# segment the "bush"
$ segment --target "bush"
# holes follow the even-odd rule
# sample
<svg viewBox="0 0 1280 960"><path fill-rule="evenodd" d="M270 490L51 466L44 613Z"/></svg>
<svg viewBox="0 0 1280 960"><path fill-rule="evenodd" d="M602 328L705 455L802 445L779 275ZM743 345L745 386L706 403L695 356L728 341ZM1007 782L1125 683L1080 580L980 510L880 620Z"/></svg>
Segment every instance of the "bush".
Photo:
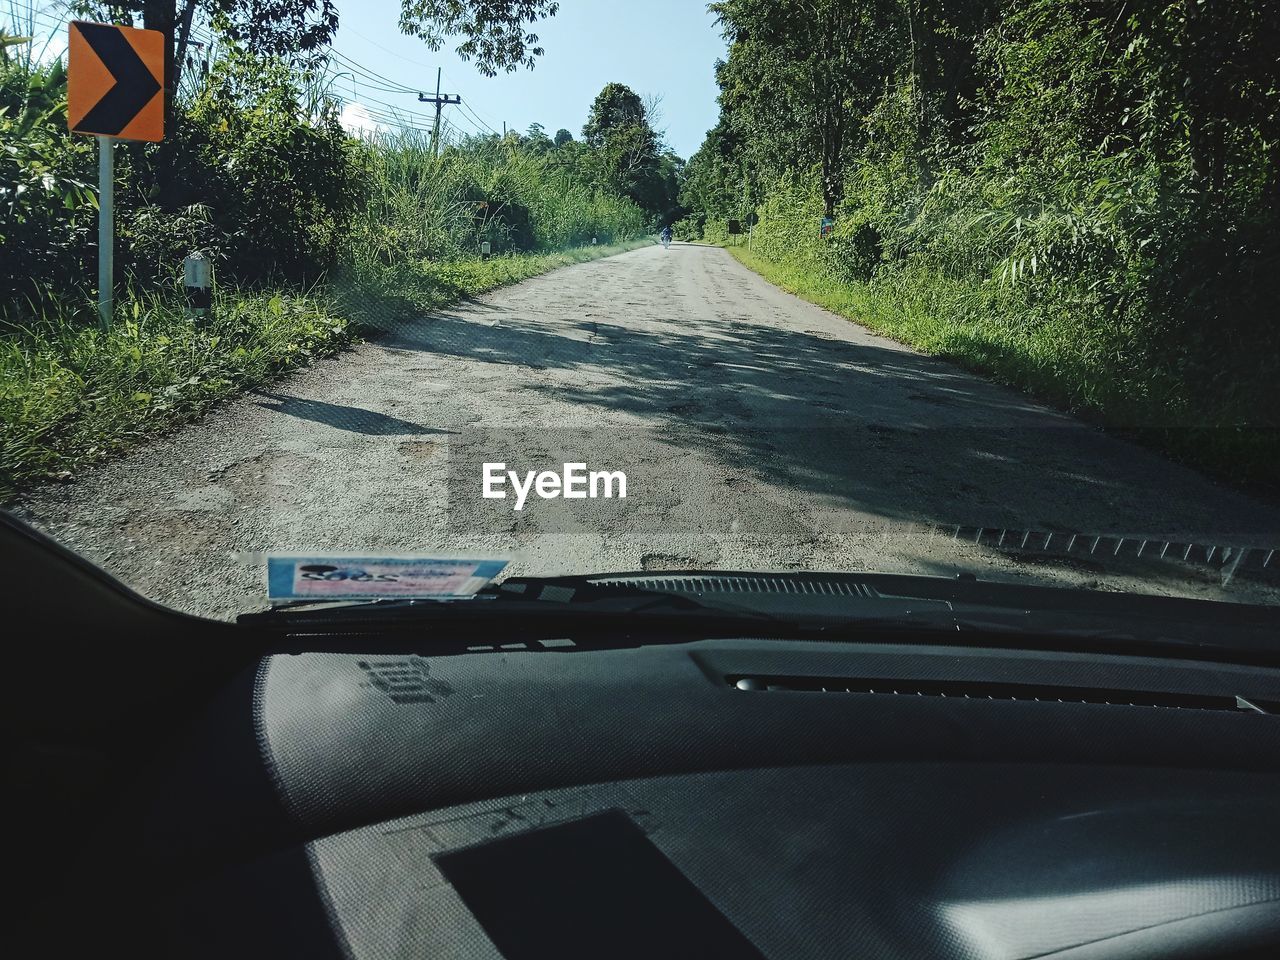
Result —
<svg viewBox="0 0 1280 960"><path fill-rule="evenodd" d="M1280 333L1274 323L1275 304L1280 301L1280 255L1265 219L1196 198L1147 206L1152 189L1134 175L1055 177L1052 191L1032 166L1017 175L946 172L911 203L884 204L891 190L852 192L838 208L835 232L824 241L817 237L822 204L815 178L792 174L775 185L760 208L752 249L825 303L837 287L858 290L856 318L884 332L1025 389L1065 407L1134 433L1174 454L1216 471L1230 463L1232 476L1275 482L1280 408ZM867 166L859 179L893 183L885 171Z"/></svg>
<svg viewBox="0 0 1280 960"><path fill-rule="evenodd" d="M164 175L175 186L168 209L189 209L196 205L207 211L224 280L253 283L269 279L295 284L309 282L334 266L361 198L361 174L355 149L338 124L335 108L328 102L315 117L302 108L300 85L283 63L234 53L216 63L201 93L183 113L174 136L145 154L143 182L160 184L162 164L171 167Z"/></svg>
<svg viewBox="0 0 1280 960"><path fill-rule="evenodd" d="M302 107L300 85L283 63L234 53L216 63L198 97L179 108L176 126L160 145L127 144L116 147L117 273L119 280L170 282L191 250L204 249L213 255L224 282L307 284L334 266L361 198L361 174L356 147L342 132L331 105L313 117ZM66 75L60 61L44 67L8 57L0 50L0 236L6 253L0 262L0 315L38 315L57 301L89 302L96 282L96 207L94 141L66 132Z"/></svg>
<svg viewBox="0 0 1280 960"><path fill-rule="evenodd" d="M68 278L93 277L93 250L96 226L96 192L91 188L95 165L92 139L67 135L65 99L66 73L60 61L45 66L17 57L18 44L0 44L0 250L0 320L19 309L38 310L52 291L66 287Z"/></svg>
<svg viewBox="0 0 1280 960"><path fill-rule="evenodd" d="M446 149L438 160L432 156L428 138L412 133L379 135L361 146L365 191L362 208L352 231L349 258L356 263L456 259L477 256L481 241L490 241L494 253L546 251L596 242L607 244L637 236L644 231L644 214L633 202L601 191L581 181L555 163L554 158L483 140Z"/></svg>

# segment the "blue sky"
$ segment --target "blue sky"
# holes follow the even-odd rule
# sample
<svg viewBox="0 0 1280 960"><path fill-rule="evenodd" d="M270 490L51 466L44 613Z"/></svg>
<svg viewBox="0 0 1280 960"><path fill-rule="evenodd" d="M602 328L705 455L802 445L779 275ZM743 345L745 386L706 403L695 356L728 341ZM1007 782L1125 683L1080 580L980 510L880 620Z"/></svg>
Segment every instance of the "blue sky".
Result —
<svg viewBox="0 0 1280 960"><path fill-rule="evenodd" d="M382 86L434 89L437 66L444 68L443 92L461 94L470 112L449 106L445 114L464 132L485 124L500 131L503 122L522 131L537 121L551 134L563 126L578 136L593 98L610 81L625 83L641 95L662 95L660 128L665 126L667 142L686 159L698 148L717 116L714 62L725 55L725 46L703 0L562 0L559 14L535 27L546 53L534 69L488 79L453 53L456 41L433 54L422 41L401 35L397 27L401 0L337 0L342 20L333 46L340 55L360 67L335 81L336 89L344 99L352 99L352 73L376 74L393 82ZM354 78L354 99L383 114L394 104L428 121L427 104L420 108L411 94L375 88L376 80ZM335 62L333 72L342 73L346 66Z"/></svg>

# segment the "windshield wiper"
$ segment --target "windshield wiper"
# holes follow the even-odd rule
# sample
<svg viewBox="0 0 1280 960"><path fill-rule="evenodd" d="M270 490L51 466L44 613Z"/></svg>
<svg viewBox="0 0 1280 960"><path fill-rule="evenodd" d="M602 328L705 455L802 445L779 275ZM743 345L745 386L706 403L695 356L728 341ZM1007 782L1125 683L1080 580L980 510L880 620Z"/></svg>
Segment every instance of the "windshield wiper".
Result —
<svg viewBox="0 0 1280 960"><path fill-rule="evenodd" d="M495 628L510 636L593 636L593 643L608 642L613 635L628 643L643 634L647 643L660 634L675 640L735 636L946 644L1145 656L1160 656L1269 665L1280 662L1274 631L1275 610L1215 602L1093 592L982 581L965 574L955 579L891 574L703 572L682 571L511 578L467 598L448 600L386 599L283 607L238 618L241 625L292 636L407 634L443 644L468 632L467 626Z"/></svg>
<svg viewBox="0 0 1280 960"><path fill-rule="evenodd" d="M854 637L865 640L870 630L896 638L935 639L943 633L953 639L960 629L948 601L891 597L872 591L850 597L825 597L828 602L809 612L792 604L775 610L762 608L760 595L696 594L685 590L656 588L628 582L629 575L607 575L512 578L465 598L426 600L392 599L334 601L325 605L308 601L239 617L238 624L293 633L372 630L415 631L427 625L498 623L518 631L662 629L676 635L744 635L831 639ZM980 628L987 631L1008 631L1017 629L993 620Z"/></svg>
<svg viewBox="0 0 1280 960"><path fill-rule="evenodd" d="M646 589L632 586L593 584L583 578L558 577L554 578L516 578L483 590L473 596L431 599L385 598L324 601L304 600L278 605L268 611L240 615L239 624L295 624L315 620L330 622L417 621L443 619L487 617L499 612L508 616L518 609L528 612L564 612L567 608L580 612L638 615L654 612L678 614L723 613L722 609L682 593ZM755 620L769 621L775 619L765 612L742 609L735 612Z"/></svg>

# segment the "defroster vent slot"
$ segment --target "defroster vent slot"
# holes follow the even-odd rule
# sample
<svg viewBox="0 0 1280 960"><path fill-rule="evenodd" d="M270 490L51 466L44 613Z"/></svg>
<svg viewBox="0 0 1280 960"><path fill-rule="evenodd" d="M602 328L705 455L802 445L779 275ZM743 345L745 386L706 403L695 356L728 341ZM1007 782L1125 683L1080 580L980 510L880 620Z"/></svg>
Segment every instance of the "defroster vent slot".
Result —
<svg viewBox="0 0 1280 960"><path fill-rule="evenodd" d="M1015 701L1061 703L1083 703L1116 706L1205 710L1280 715L1280 702L1241 695L1211 695L1170 692L996 682L874 678L781 676L773 675L729 675L726 679L732 688L743 691L775 692L780 691L820 693L951 698L971 700Z"/></svg>

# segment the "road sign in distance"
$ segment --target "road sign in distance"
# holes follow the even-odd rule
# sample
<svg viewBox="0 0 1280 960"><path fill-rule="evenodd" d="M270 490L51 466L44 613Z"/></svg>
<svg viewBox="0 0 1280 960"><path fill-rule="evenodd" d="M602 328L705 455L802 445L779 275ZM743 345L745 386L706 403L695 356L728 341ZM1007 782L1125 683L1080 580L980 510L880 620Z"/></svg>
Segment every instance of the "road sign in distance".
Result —
<svg viewBox="0 0 1280 960"><path fill-rule="evenodd" d="M727 221L727 233L730 235L738 235L742 233L741 221L732 219Z"/></svg>
<svg viewBox="0 0 1280 960"><path fill-rule="evenodd" d="M156 30L144 30L114 25L73 21L69 24L68 125L72 132L130 140L157 142L163 139L164 111L164 33Z"/></svg>

